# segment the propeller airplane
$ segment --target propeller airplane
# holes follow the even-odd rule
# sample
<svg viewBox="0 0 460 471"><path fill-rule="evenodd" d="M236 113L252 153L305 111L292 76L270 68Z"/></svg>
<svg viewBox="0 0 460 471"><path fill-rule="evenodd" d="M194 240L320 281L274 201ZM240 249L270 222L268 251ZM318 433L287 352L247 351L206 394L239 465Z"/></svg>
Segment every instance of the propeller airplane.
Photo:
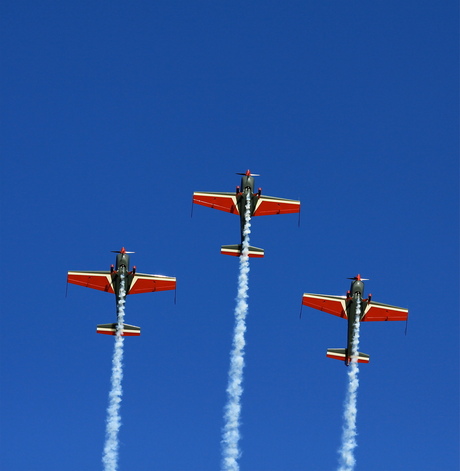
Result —
<svg viewBox="0 0 460 471"><path fill-rule="evenodd" d="M69 271L66 282L86 287L115 294L117 307L120 299L121 282L124 278L125 291L126 295L159 291L172 290L176 288L176 278L159 275L154 275L137 273L135 265L130 271L130 254L135 252L127 252L124 247L119 251L111 251L117 254L116 259L115 268L112 264L110 271ZM97 333L111 335L117 335L117 323L97 325ZM140 336L140 327L124 324L121 336Z"/></svg>
<svg viewBox="0 0 460 471"><path fill-rule="evenodd" d="M363 300L364 292L364 285L363 281L368 281L358 274L356 277L350 278L352 281L350 289L345 296L338 296L303 293L302 304L310 307L342 318L348 320L348 326L347 347L343 349L331 348L327 350L327 357L344 361L347 366L354 360L360 363L368 363L370 359L369 355L358 352L357 357L353 357L352 343L356 327L356 318L359 312L359 322L374 321L407 321L408 317L408 309L392 306L371 301L372 296L370 293L367 298Z"/></svg>
<svg viewBox="0 0 460 471"><path fill-rule="evenodd" d="M262 195L261 187L254 193L254 177L260 175L252 174L248 169L245 173L236 173L242 176L240 186L237 186L235 192L193 192L193 203L235 214L240 215L241 239L241 244L235 245L226 245L221 247L221 253L226 255L239 256L242 254L242 245L245 238L244 234L246 201L249 196L250 203L250 216L256 216L282 214L296 213L300 213L300 201ZM264 250L260 248L250 246L248 256L260 258L264 256Z"/></svg>

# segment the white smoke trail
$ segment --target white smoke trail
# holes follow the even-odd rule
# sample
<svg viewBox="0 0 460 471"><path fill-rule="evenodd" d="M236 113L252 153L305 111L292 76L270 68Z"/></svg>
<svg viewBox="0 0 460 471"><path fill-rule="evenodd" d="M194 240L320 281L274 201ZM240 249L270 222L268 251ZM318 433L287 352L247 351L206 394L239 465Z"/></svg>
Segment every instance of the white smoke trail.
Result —
<svg viewBox="0 0 460 471"><path fill-rule="evenodd" d="M119 412L121 402L122 390L121 382L123 377L123 366L122 362L123 356L123 343L124 339L122 335L124 318L125 313L124 308L126 292L125 289L125 276L121 275L119 299L117 307L118 317L118 322L112 364L111 390L109 394L109 405L107 411L106 438L103 457L104 471L116 471L118 464L118 450L119 446L118 437L118 432L121 425L121 420Z"/></svg>
<svg viewBox="0 0 460 471"><path fill-rule="evenodd" d="M354 455L354 450L357 445L356 439L357 393L359 382L358 377L359 369L358 365L359 345L359 335L361 308L361 300L358 294L355 323L354 324L354 335L352 341L352 361L348 373L349 382L347 394L344 405L344 422L342 437L342 445L339 451L341 460L339 471L353 471L356 461Z"/></svg>
<svg viewBox="0 0 460 471"><path fill-rule="evenodd" d="M235 318L235 324L233 342L233 348L231 352L228 387L227 388L227 402L224 415L225 423L223 430L222 443L223 448L222 471L239 471L239 466L237 461L241 454L238 445L240 438L240 434L239 430L240 422L241 405L240 400L243 390L242 385L243 379L245 336L246 326L245 321L248 310L248 305L246 301L248 296L249 250L250 218L250 207L251 201L249 192L246 199L244 233L244 238L242 246L242 254L240 257L240 262L238 284L238 291L236 299Z"/></svg>

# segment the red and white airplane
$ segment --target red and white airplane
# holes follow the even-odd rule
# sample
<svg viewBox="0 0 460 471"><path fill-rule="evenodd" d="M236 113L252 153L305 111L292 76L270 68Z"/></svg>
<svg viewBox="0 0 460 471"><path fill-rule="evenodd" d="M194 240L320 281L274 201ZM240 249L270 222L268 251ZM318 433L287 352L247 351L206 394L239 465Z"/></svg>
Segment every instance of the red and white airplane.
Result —
<svg viewBox="0 0 460 471"><path fill-rule="evenodd" d="M117 307L120 299L121 277L123 274L125 291L126 295L159 291L172 290L176 288L176 278L159 275L154 275L137 273L135 266L130 272L130 259L129 254L135 252L127 252L124 247L119 251L112 251L117 254L115 268L112 264L110 271L68 271L67 282L74 284L90 288L115 294ZM111 335L116 335L117 331L117 323L97 325L97 333ZM124 324L121 336L140 336L140 327Z"/></svg>
<svg viewBox="0 0 460 471"><path fill-rule="evenodd" d="M339 296L312 294L307 293L303 294L302 304L313 308L342 318L348 320L348 327L347 348L331 348L327 350L327 357L345 361L347 367L353 359L360 363L368 363L370 359L369 355L358 352L357 358L352 356L352 344L354 335L357 312L359 312L359 322L374 321L405 321L408 317L408 309L398 307L370 301L373 295L369 294L367 299L363 299L364 293L364 279L359 274L355 277L351 278L352 281L350 289L345 296Z"/></svg>
<svg viewBox="0 0 460 471"><path fill-rule="evenodd" d="M241 244L235 245L227 245L221 247L221 253L226 255L239 256L242 254L242 246L244 239L245 211L247 196L250 198L250 216L257 216L296 213L300 213L300 201L262 195L260 187L254 194L254 176L259 176L248 171L245 173L237 173L242 176L241 181L241 185L236 187L236 192L194 192L193 197L193 203L235 214L240 216L241 234ZM249 257L264 257L264 250L256 247L249 247Z"/></svg>

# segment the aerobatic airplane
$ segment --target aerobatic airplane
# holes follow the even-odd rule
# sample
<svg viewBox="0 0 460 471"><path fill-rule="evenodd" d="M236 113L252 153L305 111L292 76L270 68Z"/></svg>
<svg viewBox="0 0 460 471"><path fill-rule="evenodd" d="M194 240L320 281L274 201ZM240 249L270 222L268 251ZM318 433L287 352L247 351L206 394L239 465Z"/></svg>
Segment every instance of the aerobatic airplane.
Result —
<svg viewBox="0 0 460 471"><path fill-rule="evenodd" d="M371 301L372 296L370 293L367 299L363 299L364 293L364 283L365 279L358 274L355 278L348 278L352 280L350 289L345 296L339 296L312 294L303 294L302 304L348 320L348 333L347 348L343 349L331 348L327 350L327 357L340 360L344 360L347 367L352 360L352 347L358 304L360 308L360 322L373 321L403 321L408 319L408 309L392 306ZM370 359L369 355L362 353L358 353L357 362L362 363L368 363Z"/></svg>
<svg viewBox="0 0 460 471"><path fill-rule="evenodd" d="M119 251L111 251L117 254L115 268L112 264L110 271L69 271L67 279L68 283L74 284L115 294L117 307L120 299L121 280L121 276L124 275L126 295L133 294L154 292L159 291L172 290L176 288L176 278L159 275L154 275L137 273L135 265L130 272L130 257L128 254L135 252L127 252L124 247ZM111 335L116 335L117 331L117 323L97 325L97 333ZM124 324L121 336L140 336L140 327Z"/></svg>
<svg viewBox="0 0 460 471"><path fill-rule="evenodd" d="M282 214L296 213L300 213L300 201L286 199L262 195L260 187L254 194L254 177L259 175L250 173L248 169L246 173L237 173L237 175L242 175L240 186L236 186L236 192L194 192L193 197L193 203L205 206L238 215L240 216L241 234L241 244L235 245L227 245L221 247L221 253L226 255L239 256L242 254L242 245L244 240L245 212L247 194L250 198L250 216L256 216ZM264 257L264 250L256 247L249 247L249 257Z"/></svg>

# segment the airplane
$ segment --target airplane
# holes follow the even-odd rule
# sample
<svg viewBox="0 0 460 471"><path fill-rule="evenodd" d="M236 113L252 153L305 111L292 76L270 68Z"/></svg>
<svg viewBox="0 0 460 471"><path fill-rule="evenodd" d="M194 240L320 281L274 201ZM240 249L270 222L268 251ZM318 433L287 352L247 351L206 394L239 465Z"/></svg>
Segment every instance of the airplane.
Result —
<svg viewBox="0 0 460 471"><path fill-rule="evenodd" d="M374 321L403 321L408 319L408 309L392 306L371 301L372 296L370 293L367 298L363 300L364 292L364 283L367 279L363 278L359 275L349 279L353 280L350 289L345 296L339 296L312 294L304 293L302 300L302 304L313 308L348 320L348 333L347 348L343 349L331 348L327 350L327 357L344 361L347 367L353 360L359 363L368 363L370 360L370 355L358 352L358 357L353 357L352 352L352 343L355 330L355 323L359 305L359 322Z"/></svg>
<svg viewBox="0 0 460 471"><path fill-rule="evenodd" d="M126 295L159 291L172 290L176 288L176 278L159 275L154 275L137 273L135 265L130 272L130 254L135 252L127 252L124 247L119 251L111 251L117 254L115 267L111 265L110 271L68 271L67 282L78 285L115 294L117 307L120 299L121 281L124 275ZM117 329L118 323L104 324L97 326L97 333L109 335L117 335ZM123 324L123 329L120 336L140 336L140 327Z"/></svg>
<svg viewBox="0 0 460 471"><path fill-rule="evenodd" d="M300 213L300 201L286 199L262 195L260 187L254 194L254 177L260 175L252 174L248 169L245 173L237 173L237 175L242 175L240 186L236 186L236 192L193 192L193 203L205 206L238 215L240 216L241 234L241 244L235 245L226 245L221 247L221 253L226 255L237 256L242 255L242 246L244 241L245 211L247 195L250 199L250 216L256 216L282 214L296 213ZM248 256L259 258L264 257L264 250L260 248L250 246Z"/></svg>

